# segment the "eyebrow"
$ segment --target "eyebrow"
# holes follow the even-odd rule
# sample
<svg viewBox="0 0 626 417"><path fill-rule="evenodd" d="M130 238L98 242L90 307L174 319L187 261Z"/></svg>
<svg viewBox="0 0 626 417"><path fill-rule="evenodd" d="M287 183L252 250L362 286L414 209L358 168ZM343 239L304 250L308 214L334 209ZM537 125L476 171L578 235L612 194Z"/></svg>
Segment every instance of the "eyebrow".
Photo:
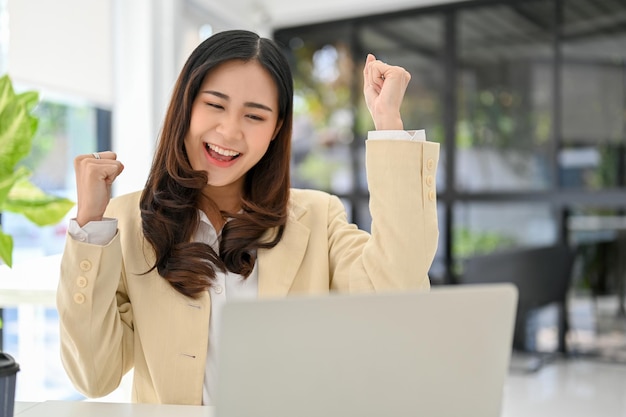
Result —
<svg viewBox="0 0 626 417"><path fill-rule="evenodd" d="M245 102L244 105L246 107L250 107L265 110L271 112L273 112L272 108L269 107L263 104L254 102ZM205 90L200 93L213 95L219 98L226 100L230 100L229 96L223 93L217 91L211 90Z"/></svg>

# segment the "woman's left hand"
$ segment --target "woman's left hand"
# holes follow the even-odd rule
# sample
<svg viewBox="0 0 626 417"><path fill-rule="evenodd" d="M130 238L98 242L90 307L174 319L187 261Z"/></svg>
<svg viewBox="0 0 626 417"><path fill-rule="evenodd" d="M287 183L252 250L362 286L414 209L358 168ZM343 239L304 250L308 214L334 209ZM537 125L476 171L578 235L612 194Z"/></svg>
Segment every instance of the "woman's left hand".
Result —
<svg viewBox="0 0 626 417"><path fill-rule="evenodd" d="M376 130L403 130L403 123L400 114L400 107L403 100L406 89L411 78L411 74L402 67L389 65L381 61L376 59L374 55L368 54L363 72L364 76L364 94L366 103L375 125Z"/></svg>

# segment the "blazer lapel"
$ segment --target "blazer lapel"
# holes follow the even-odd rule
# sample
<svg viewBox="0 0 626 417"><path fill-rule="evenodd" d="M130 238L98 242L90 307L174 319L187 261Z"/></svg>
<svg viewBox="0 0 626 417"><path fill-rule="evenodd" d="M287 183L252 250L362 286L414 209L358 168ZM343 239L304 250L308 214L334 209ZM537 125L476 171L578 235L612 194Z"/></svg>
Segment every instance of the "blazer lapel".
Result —
<svg viewBox="0 0 626 417"><path fill-rule="evenodd" d="M287 295L304 257L308 245L310 233L309 228L300 223L299 218L307 211L302 207L294 204L291 208L289 217L281 240L273 249L259 249L258 253L259 281L259 297L279 297Z"/></svg>

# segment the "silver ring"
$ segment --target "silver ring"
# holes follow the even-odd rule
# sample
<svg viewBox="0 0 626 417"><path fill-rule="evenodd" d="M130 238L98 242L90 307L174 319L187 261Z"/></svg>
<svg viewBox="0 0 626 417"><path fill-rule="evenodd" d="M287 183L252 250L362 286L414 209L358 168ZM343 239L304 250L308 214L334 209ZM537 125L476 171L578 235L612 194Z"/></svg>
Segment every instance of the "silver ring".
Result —
<svg viewBox="0 0 626 417"><path fill-rule="evenodd" d="M94 158L98 160L102 158L100 157L99 153L95 152L91 154L95 157Z"/></svg>

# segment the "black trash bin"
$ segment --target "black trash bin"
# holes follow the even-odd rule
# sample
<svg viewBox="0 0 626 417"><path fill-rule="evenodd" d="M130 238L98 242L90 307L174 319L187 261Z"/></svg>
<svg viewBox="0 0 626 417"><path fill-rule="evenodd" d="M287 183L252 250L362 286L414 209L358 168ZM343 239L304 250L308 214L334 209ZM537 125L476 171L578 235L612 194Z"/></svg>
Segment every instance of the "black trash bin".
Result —
<svg viewBox="0 0 626 417"><path fill-rule="evenodd" d="M16 375L19 370L19 366L11 356L5 353L0 353L0 417L14 417Z"/></svg>

